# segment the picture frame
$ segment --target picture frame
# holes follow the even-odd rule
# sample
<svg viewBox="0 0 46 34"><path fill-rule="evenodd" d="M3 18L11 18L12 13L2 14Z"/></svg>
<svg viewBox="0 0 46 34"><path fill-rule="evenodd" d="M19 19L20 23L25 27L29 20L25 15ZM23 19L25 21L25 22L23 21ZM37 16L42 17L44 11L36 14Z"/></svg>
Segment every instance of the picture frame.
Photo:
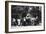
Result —
<svg viewBox="0 0 46 34"><path fill-rule="evenodd" d="M6 33L20 33L20 32L37 32L37 31L45 31L45 3L39 3L39 2L23 2L23 1L22 2L21 1L5 1L5 31ZM40 25L39 24L38 25L36 24L36 25L32 25L34 23L30 24L29 20L28 22L27 21L25 22L25 21L23 21L21 22L21 20L20 19L24 19L27 20L28 18L27 18L24 16L26 14L26 15L31 15L32 16L33 15L34 18L36 18L36 16L42 16L38 18L39 19L37 23L41 22L41 24ZM21 14L23 14L24 17L23 18ZM30 10L33 11L30 13ZM37 11L39 12L40 11L40 13L37 13ZM34 14L37 15L34 17ZM18 18L15 16L18 15ZM17 18L17 22L15 22ZM35 11L36 11L36 14L35 14ZM18 22L21 22L21 23L18 23ZM29 23L29 24L26 24L26 23ZM16 23L18 23L17 25ZM18 8L18 7L20 7ZM21 12L21 11L23 11ZM34 11L34 13L33 12ZM35 22L33 21L33 22ZM23 24L23 23L25 23ZM20 12L19 11L20 11ZM25 12L25 13L24 12ZM24 14L23 13L24 13ZM29 14L28 14L29 13ZM13 15L14 14L14 15ZM15 18L16 17L16 18ZM25 18L24 17L25 17ZM31 18L31 17L30 17ZM14 23L15 22L15 23ZM13 24L14 23L14 24ZM21 23L22 23L22 24ZM15 24L15 25L14 25ZM25 24L25 25L24 25Z"/></svg>

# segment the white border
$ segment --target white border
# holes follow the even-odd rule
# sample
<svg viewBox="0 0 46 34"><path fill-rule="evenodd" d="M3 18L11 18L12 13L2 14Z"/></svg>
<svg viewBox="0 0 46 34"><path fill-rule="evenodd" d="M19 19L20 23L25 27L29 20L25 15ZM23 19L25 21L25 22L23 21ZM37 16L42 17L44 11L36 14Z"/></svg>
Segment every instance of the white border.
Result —
<svg viewBox="0 0 46 34"><path fill-rule="evenodd" d="M18 31L25 31L32 30L30 31L35 30L43 30L44 28L43 29L44 25L44 5L40 4L33 4L21 3L11 3L10 1L9 5L8 9L9 7L9 25L8 29L10 30L7 31L11 32ZM28 6L41 6L42 8L41 12L42 10L42 22L41 26L29 26L23 27L25 26L19 27L17 27L13 28L15 29L11 28L11 5L17 5Z"/></svg>

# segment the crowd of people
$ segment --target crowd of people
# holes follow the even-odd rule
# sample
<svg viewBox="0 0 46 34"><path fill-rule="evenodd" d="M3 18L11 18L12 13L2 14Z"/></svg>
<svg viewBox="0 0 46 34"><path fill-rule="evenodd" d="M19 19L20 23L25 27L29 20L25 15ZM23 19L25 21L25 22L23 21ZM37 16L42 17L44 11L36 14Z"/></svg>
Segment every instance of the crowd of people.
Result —
<svg viewBox="0 0 46 34"><path fill-rule="evenodd" d="M41 21L41 13L39 9L39 7L35 8L31 8L29 7L27 12L22 12L21 14L12 15L12 18L11 23L12 21L11 25L14 26L33 26L34 24L34 26L39 24ZM22 8L21 12L22 11L23 11L23 8L22 7L18 9L21 9ZM26 8L27 8L27 7L26 6ZM12 12L12 14L13 14L13 13ZM13 16L14 16L14 17L13 18ZM17 17L18 17L18 18L17 19Z"/></svg>

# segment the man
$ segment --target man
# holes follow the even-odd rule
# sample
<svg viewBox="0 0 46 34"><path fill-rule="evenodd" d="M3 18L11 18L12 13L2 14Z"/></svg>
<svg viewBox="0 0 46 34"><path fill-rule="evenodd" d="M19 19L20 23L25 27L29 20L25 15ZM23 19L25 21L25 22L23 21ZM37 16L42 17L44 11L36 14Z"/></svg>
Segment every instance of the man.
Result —
<svg viewBox="0 0 46 34"><path fill-rule="evenodd" d="M28 25L32 25L31 22L32 15L29 13L27 13L26 20L26 21Z"/></svg>

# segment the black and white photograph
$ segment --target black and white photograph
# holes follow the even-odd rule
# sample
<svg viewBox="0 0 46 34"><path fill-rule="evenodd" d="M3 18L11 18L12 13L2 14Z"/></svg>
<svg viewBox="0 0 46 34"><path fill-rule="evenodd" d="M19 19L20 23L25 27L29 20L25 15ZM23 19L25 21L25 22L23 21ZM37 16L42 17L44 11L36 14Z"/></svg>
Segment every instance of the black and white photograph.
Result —
<svg viewBox="0 0 46 34"><path fill-rule="evenodd" d="M11 10L11 26L40 26L41 24L41 6L23 6L15 5L10 6L12 7Z"/></svg>
<svg viewBox="0 0 46 34"><path fill-rule="evenodd" d="M35 3L26 3L22 2L24 3L19 2L21 3L17 2L19 3L15 2L9 2L8 7L8 12L9 10L8 14L9 13L8 17L9 15L8 20L8 31L10 32L23 31L33 31L40 30L44 30L44 4L40 3L42 4L38 3L39 4Z"/></svg>

